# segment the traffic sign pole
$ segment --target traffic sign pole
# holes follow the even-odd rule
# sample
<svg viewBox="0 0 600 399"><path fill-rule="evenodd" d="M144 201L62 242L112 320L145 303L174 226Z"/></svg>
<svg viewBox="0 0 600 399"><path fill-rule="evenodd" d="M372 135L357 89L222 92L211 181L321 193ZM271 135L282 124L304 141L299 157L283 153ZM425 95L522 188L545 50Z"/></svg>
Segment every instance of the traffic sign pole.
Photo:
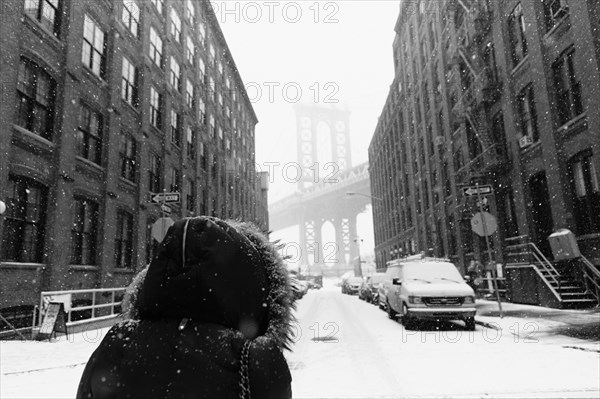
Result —
<svg viewBox="0 0 600 399"><path fill-rule="evenodd" d="M503 314L501 302L498 288L497 275L497 271L492 269L492 278L494 289L496 292L496 296L498 304L500 317L503 318ZM492 263L492 254L488 236L485 217L481 217L482 221L483 234L485 238L488 256L488 262ZM483 207L481 193L479 189L479 182L476 182L477 199L479 208L480 214L483 215ZM494 268L496 266L494 261Z"/></svg>

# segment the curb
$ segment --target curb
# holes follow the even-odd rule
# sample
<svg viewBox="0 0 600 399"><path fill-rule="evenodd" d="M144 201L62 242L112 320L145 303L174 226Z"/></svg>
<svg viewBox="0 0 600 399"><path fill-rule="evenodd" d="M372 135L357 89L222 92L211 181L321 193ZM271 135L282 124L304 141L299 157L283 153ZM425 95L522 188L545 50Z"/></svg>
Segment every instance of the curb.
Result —
<svg viewBox="0 0 600 399"><path fill-rule="evenodd" d="M484 327L497 330L502 330L502 329L499 325L495 325L491 324L481 321L475 320L475 323Z"/></svg>

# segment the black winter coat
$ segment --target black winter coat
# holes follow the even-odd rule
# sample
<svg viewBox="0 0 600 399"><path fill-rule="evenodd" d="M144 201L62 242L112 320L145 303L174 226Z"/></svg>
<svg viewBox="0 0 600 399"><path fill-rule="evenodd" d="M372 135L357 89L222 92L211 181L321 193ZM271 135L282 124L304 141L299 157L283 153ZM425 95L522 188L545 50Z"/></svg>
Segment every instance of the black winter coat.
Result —
<svg viewBox="0 0 600 399"><path fill-rule="evenodd" d="M291 338L293 295L286 268L275 247L253 225L207 217L197 217L176 222L170 229L152 263L133 280L124 300L127 320L116 325L110 330L88 362L80 382L77 398L105 399L112 398L240 398L243 386L248 387L252 398L291 398L291 374L281 350L288 348ZM249 349L247 358L241 355L244 344ZM243 374L243 365L248 365L247 373ZM249 384L243 384L245 376L249 377Z"/></svg>

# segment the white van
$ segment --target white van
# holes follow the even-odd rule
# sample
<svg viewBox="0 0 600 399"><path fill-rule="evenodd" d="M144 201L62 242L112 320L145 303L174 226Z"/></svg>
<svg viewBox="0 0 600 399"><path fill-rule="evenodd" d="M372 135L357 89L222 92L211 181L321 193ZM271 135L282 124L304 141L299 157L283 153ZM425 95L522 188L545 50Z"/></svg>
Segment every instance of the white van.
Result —
<svg viewBox="0 0 600 399"><path fill-rule="evenodd" d="M390 318L394 319L399 315L405 327L410 328L415 319L426 319L447 320L454 319L463 320L469 330L475 330L475 294L472 288L466 284L456 266L447 259L427 258L418 255L409 258L396 260L388 262L385 280L383 284L383 298L380 297L380 305L386 309Z"/></svg>

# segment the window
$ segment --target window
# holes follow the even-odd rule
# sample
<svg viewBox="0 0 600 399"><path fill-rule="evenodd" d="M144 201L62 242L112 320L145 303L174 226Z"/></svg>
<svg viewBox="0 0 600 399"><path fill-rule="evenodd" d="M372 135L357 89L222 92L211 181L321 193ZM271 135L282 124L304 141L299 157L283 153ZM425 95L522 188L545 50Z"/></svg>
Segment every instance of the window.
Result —
<svg viewBox="0 0 600 399"><path fill-rule="evenodd" d="M135 182L136 168L136 142L132 135L123 132L121 133L120 154L121 176L126 179L130 181Z"/></svg>
<svg viewBox="0 0 600 399"><path fill-rule="evenodd" d="M204 45L205 38L206 36L206 32L205 27L203 22L200 22L197 27L198 31L198 39L201 44Z"/></svg>
<svg viewBox="0 0 600 399"><path fill-rule="evenodd" d="M56 93L56 86L54 80L40 67L26 59L22 58L20 61L17 88L17 92L19 100L18 109L18 125L48 140L52 140L53 124L53 106Z"/></svg>
<svg viewBox="0 0 600 399"><path fill-rule="evenodd" d="M105 73L106 58L105 51L106 44L105 41L105 34L95 22L87 15L85 15L84 24L84 34L82 52L82 62L87 67L97 76L104 79Z"/></svg>
<svg viewBox="0 0 600 399"><path fill-rule="evenodd" d="M175 58L175 57L171 56L170 61L170 67L171 71L170 76L170 82L173 87L177 90L179 91L180 89L180 83L181 69L179 64Z"/></svg>
<svg viewBox="0 0 600 399"><path fill-rule="evenodd" d="M194 65L195 53L195 46L191 37L187 35L186 44L186 58L188 62L192 65Z"/></svg>
<svg viewBox="0 0 600 399"><path fill-rule="evenodd" d="M214 46L211 42L209 45L209 64L212 66L214 64L216 55L216 51Z"/></svg>
<svg viewBox="0 0 600 399"><path fill-rule="evenodd" d="M115 246L116 268L131 268L133 265L133 216L128 212L119 210L117 214L117 230L115 236Z"/></svg>
<svg viewBox="0 0 600 399"><path fill-rule="evenodd" d="M191 179L187 179L188 181L186 185L186 206L188 211L193 212L194 212L196 207L195 208L196 189L194 181Z"/></svg>
<svg viewBox="0 0 600 399"><path fill-rule="evenodd" d="M153 5L155 6L158 12L158 13L162 15L164 7L164 0L151 0Z"/></svg>
<svg viewBox="0 0 600 399"><path fill-rule="evenodd" d="M211 138L215 138L215 132L216 134L215 127L215 122L214 117L215 116L211 115L209 117L209 135Z"/></svg>
<svg viewBox="0 0 600 399"><path fill-rule="evenodd" d="M539 140L539 136L537 124L537 118L535 106L534 92L532 84L528 84L519 94L517 101L519 118L521 130L521 135L530 137L534 142Z"/></svg>
<svg viewBox="0 0 600 399"><path fill-rule="evenodd" d="M47 191L45 187L29 179L17 176L10 175L5 192L7 196L7 210L5 214L1 258L8 261L42 263L44 259L45 215L47 204Z"/></svg>
<svg viewBox="0 0 600 399"><path fill-rule="evenodd" d="M198 148L198 153L200 157L200 167L205 170L208 170L208 164L207 166L208 156L204 143L200 142Z"/></svg>
<svg viewBox="0 0 600 399"><path fill-rule="evenodd" d="M162 161L160 156L154 153L150 153L150 164L148 174L148 188L150 192L154 193L158 193L161 191L162 183L162 177L161 179L162 171Z"/></svg>
<svg viewBox="0 0 600 399"><path fill-rule="evenodd" d="M136 107L138 106L137 83L137 71L135 67L130 60L123 56L122 73L122 99L132 106Z"/></svg>
<svg viewBox="0 0 600 399"><path fill-rule="evenodd" d="M192 127L188 126L187 131L186 137L187 141L187 155L190 159L195 160L196 134Z"/></svg>
<svg viewBox="0 0 600 399"><path fill-rule="evenodd" d="M163 42L162 40L154 28L151 27L150 30L150 54L149 52L150 57L154 63L156 65L160 68L162 68L162 60Z"/></svg>
<svg viewBox="0 0 600 399"><path fill-rule="evenodd" d="M556 94L556 105L561 126L566 123L583 112L583 105L581 95L581 85L576 77L574 63L574 57L575 53L574 49L570 49L562 55L553 65L554 83Z"/></svg>
<svg viewBox="0 0 600 399"><path fill-rule="evenodd" d="M188 107L193 108L194 102L194 87L192 82L188 79L186 81L186 103Z"/></svg>
<svg viewBox="0 0 600 399"><path fill-rule="evenodd" d="M572 158L569 163L569 170L572 189L573 204L576 227L576 231L578 235L596 233L600 233L600 190L597 171L590 151L585 151Z"/></svg>
<svg viewBox="0 0 600 399"><path fill-rule="evenodd" d="M198 114L198 123L201 124L205 124L206 122L206 113L205 104L203 100L201 99L199 99Z"/></svg>
<svg viewBox="0 0 600 399"><path fill-rule="evenodd" d="M123 7L122 22L135 37L138 37L139 33L139 24L140 10L137 4L134 0L123 0Z"/></svg>
<svg viewBox="0 0 600 399"><path fill-rule="evenodd" d="M188 21L191 27L195 25L195 9L192 0L187 0L186 3L186 8Z"/></svg>
<svg viewBox="0 0 600 399"><path fill-rule="evenodd" d="M162 106L161 108L162 100L162 96L154 87L150 87L150 121L153 126L161 130L162 124Z"/></svg>
<svg viewBox="0 0 600 399"><path fill-rule="evenodd" d="M181 20L178 14L173 7L171 10L171 23L170 27L171 27L170 31L176 42L181 43Z"/></svg>
<svg viewBox="0 0 600 399"><path fill-rule="evenodd" d="M178 147L181 146L181 126L180 115L175 111L171 109L170 127L171 125L171 142Z"/></svg>
<svg viewBox="0 0 600 399"><path fill-rule="evenodd" d="M526 25L522 5L520 2L510 15L508 21L508 31L509 35L511 56L513 64L514 68L528 55L528 48L526 34Z"/></svg>
<svg viewBox="0 0 600 399"><path fill-rule="evenodd" d="M101 115L82 103L80 110L79 123L77 134L77 155L92 162L99 165L101 164L102 144L102 137L103 119Z"/></svg>
<svg viewBox="0 0 600 399"><path fill-rule="evenodd" d="M98 204L92 201L76 196L73 205L73 222L71 234L71 250L70 263L74 265L96 265L96 251L98 216Z"/></svg>
<svg viewBox="0 0 600 399"><path fill-rule="evenodd" d="M58 36L60 27L59 6L60 5L59 0L25 0L25 5L24 9L26 14L37 21L49 31Z"/></svg>
<svg viewBox="0 0 600 399"><path fill-rule="evenodd" d="M199 73L199 81L202 83L206 84L206 69L204 61L201 59L199 59L199 69L198 67Z"/></svg>
<svg viewBox="0 0 600 399"><path fill-rule="evenodd" d="M180 177L180 173L178 169L172 166L171 171L171 179L170 192L179 192L181 183Z"/></svg>
<svg viewBox="0 0 600 399"><path fill-rule="evenodd" d="M566 0L544 0L544 13L546 25L548 31L558 24L568 13L568 5Z"/></svg>

